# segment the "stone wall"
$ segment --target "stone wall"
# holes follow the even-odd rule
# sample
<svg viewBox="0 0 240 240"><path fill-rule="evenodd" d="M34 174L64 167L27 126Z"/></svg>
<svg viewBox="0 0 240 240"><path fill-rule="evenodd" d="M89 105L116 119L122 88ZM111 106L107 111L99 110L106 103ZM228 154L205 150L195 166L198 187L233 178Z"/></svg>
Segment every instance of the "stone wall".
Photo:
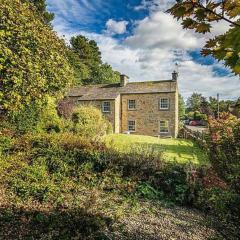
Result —
<svg viewBox="0 0 240 240"><path fill-rule="evenodd" d="M128 131L128 120L136 120L136 131L131 134L135 134L157 136L159 135L164 136L168 136L177 137L178 131L178 93L172 92L174 93L158 93L136 94L125 94L121 95L121 132ZM160 98L170 98L170 110L159 110L159 102ZM160 134L160 120L165 120L169 121L169 134ZM128 110L128 100L136 100L136 110Z"/></svg>

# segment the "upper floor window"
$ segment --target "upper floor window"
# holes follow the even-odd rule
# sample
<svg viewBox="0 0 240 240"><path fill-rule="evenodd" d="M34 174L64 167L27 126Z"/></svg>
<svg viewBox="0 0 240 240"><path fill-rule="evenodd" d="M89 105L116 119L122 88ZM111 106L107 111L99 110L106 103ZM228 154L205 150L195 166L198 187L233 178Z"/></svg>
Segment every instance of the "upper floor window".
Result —
<svg viewBox="0 0 240 240"><path fill-rule="evenodd" d="M129 121L128 122L128 131L135 132L136 130L136 121L135 120L131 120Z"/></svg>
<svg viewBox="0 0 240 240"><path fill-rule="evenodd" d="M160 101L159 106L160 110L168 110L170 106L169 102L169 98L161 98Z"/></svg>
<svg viewBox="0 0 240 240"><path fill-rule="evenodd" d="M131 110L135 110L136 108L136 101L134 100L128 100L128 109Z"/></svg>
<svg viewBox="0 0 240 240"><path fill-rule="evenodd" d="M105 113L110 112L110 108L111 110L110 106L110 102L105 101L105 102L102 103L102 111Z"/></svg>
<svg viewBox="0 0 240 240"><path fill-rule="evenodd" d="M165 120L161 120L160 123L160 133L168 133L169 131L169 122Z"/></svg>

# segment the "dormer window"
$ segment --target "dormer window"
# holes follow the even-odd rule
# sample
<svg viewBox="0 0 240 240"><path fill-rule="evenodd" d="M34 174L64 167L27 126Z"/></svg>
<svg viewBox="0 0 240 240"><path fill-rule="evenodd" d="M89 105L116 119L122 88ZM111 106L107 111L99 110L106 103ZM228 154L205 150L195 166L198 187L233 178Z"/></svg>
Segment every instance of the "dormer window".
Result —
<svg viewBox="0 0 240 240"><path fill-rule="evenodd" d="M128 100L128 110L135 110L136 108L136 101L134 100Z"/></svg>
<svg viewBox="0 0 240 240"><path fill-rule="evenodd" d="M110 102L106 101L102 103L102 111L103 113L107 113L110 112L111 108L110 107Z"/></svg>
<svg viewBox="0 0 240 240"><path fill-rule="evenodd" d="M161 110L169 110L170 106L169 102L169 98L161 98L159 104L160 111Z"/></svg>

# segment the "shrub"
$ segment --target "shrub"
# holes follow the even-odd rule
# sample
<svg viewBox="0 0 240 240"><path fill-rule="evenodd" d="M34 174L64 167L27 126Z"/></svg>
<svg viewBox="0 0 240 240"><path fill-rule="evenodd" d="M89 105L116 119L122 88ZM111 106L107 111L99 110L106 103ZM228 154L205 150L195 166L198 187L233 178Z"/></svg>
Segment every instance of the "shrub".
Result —
<svg viewBox="0 0 240 240"><path fill-rule="evenodd" d="M223 232L234 239L238 238L235 236L240 236L240 227L239 229L240 221L240 153L240 120L228 113L222 113L219 119L209 119L209 129L210 133L207 141L208 143L210 160L214 169L220 178L224 181L226 186L224 186L221 182L218 189L213 188L203 191L200 200L203 206L209 208L212 213L216 215L216 219L220 220L216 223Z"/></svg>
<svg viewBox="0 0 240 240"><path fill-rule="evenodd" d="M230 190L225 190L218 188L211 188L209 189L205 189L200 192L196 206L200 208L206 212L210 215L214 216L214 220L211 221L214 226L222 233L222 235L226 237L225 239L237 239L240 235L239 221L240 211L240 195Z"/></svg>
<svg viewBox="0 0 240 240"><path fill-rule="evenodd" d="M73 129L74 133L78 134L78 135L90 138L98 138L111 131L110 123L103 117L102 113L98 109L94 107L89 105L90 106L81 106L75 109L72 115L73 127Z"/></svg>
<svg viewBox="0 0 240 240"><path fill-rule="evenodd" d="M57 113L55 101L54 99L49 97L46 101L44 105L40 105L36 103L29 104L28 106L24 107L18 111L13 112L8 114L8 119L10 123L14 126L15 126L16 130L19 134L24 134L30 132L34 133L38 132L42 132L44 131L49 132L53 131L56 132L60 132L64 125L64 124L63 120L59 117Z"/></svg>
<svg viewBox="0 0 240 240"><path fill-rule="evenodd" d="M240 194L240 133L240 119L238 119L234 116L229 114L222 113L219 120L215 119L210 119L209 122L210 136L208 140L209 150L210 148L210 159L213 166L219 175L221 177L235 190Z"/></svg>

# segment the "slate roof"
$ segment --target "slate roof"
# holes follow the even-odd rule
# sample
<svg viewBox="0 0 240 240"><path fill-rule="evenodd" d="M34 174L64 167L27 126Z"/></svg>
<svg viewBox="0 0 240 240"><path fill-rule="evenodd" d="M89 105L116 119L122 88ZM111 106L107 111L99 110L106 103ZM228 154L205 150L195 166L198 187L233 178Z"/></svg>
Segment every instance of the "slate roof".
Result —
<svg viewBox="0 0 240 240"><path fill-rule="evenodd" d="M121 87L119 83L113 84L102 84L83 86L77 86L71 89L67 95L67 97L77 97L79 101L80 100L102 100L106 99L109 100L117 98L120 94L134 94L157 93L163 93L176 92L177 88L177 83L171 80L166 80L162 81L134 82L129 82L126 86L122 87Z"/></svg>

